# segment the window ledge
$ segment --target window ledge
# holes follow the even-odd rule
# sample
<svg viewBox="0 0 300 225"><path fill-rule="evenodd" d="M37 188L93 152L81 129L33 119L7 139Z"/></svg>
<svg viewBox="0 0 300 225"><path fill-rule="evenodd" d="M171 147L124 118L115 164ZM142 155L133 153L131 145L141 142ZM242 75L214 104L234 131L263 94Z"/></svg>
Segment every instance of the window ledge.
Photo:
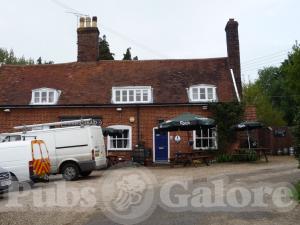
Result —
<svg viewBox="0 0 300 225"><path fill-rule="evenodd" d="M132 149L108 149L108 151L117 151L115 152L120 151L132 151Z"/></svg>

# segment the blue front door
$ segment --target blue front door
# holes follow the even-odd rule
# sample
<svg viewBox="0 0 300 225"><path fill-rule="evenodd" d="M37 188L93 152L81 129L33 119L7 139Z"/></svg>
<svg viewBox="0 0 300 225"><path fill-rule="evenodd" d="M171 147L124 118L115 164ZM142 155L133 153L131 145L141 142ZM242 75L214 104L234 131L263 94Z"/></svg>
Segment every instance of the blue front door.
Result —
<svg viewBox="0 0 300 225"><path fill-rule="evenodd" d="M155 161L168 161L168 153L169 149L168 142L168 133L166 132L158 132L158 130L155 130Z"/></svg>

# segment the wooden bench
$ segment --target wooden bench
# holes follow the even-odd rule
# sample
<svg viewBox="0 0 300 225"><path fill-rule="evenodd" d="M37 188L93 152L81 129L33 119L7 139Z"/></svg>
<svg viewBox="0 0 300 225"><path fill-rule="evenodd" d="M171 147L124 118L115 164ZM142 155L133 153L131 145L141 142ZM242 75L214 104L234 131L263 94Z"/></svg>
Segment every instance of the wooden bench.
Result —
<svg viewBox="0 0 300 225"><path fill-rule="evenodd" d="M196 167L195 161L200 160L208 166L210 166L210 162L212 159L212 157L211 156L203 155L202 156L198 156L192 157L192 164Z"/></svg>
<svg viewBox="0 0 300 225"><path fill-rule="evenodd" d="M212 157L207 155L200 155L196 153L195 154L191 153L182 153L180 154L176 154L176 157L172 158L169 159L170 165L170 167L174 167L174 165L176 165L181 164L185 166L190 165L192 165L196 167L196 161L200 161L199 160L206 164L208 167L210 164L211 159L212 161Z"/></svg>

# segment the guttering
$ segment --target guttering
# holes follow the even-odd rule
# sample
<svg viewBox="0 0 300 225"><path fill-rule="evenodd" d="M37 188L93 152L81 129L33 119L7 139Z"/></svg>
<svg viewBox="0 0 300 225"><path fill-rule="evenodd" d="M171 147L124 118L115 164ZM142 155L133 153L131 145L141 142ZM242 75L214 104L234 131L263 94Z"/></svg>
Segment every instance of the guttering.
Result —
<svg viewBox="0 0 300 225"><path fill-rule="evenodd" d="M220 104L224 102L207 102L205 103L158 103L152 104L154 103L148 104L123 104L119 105L115 104L83 104L63 105L0 105L0 109L8 109L6 108L13 109L41 109L62 108L117 108L121 107L122 108L151 107L168 107L183 106L181 107L188 106L208 106L212 104ZM223 101L226 102L236 102L233 100L229 101Z"/></svg>

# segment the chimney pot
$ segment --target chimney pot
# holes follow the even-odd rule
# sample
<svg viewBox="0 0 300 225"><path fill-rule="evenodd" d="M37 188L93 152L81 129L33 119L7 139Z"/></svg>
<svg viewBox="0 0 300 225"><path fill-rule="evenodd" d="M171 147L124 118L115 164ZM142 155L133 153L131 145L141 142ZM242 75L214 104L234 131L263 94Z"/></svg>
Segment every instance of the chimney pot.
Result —
<svg viewBox="0 0 300 225"><path fill-rule="evenodd" d="M80 17L80 28L83 28L85 25L85 18L84 17Z"/></svg>
<svg viewBox="0 0 300 225"><path fill-rule="evenodd" d="M91 27L91 18L90 17L86 17L86 27Z"/></svg>
<svg viewBox="0 0 300 225"><path fill-rule="evenodd" d="M97 27L97 17L95 16L93 17L92 18L92 27Z"/></svg>

